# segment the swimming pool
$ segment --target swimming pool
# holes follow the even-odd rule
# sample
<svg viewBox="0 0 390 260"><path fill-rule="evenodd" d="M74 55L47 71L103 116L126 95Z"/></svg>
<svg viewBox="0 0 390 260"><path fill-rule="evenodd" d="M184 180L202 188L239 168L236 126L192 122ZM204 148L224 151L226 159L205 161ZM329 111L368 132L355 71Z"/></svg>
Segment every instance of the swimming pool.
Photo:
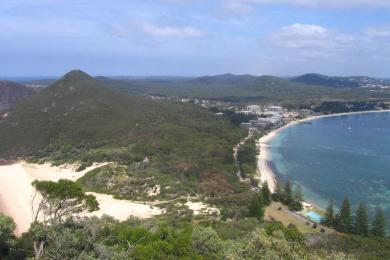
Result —
<svg viewBox="0 0 390 260"><path fill-rule="evenodd" d="M313 221L320 223L324 218L324 217L313 211L310 211L303 213L306 217Z"/></svg>

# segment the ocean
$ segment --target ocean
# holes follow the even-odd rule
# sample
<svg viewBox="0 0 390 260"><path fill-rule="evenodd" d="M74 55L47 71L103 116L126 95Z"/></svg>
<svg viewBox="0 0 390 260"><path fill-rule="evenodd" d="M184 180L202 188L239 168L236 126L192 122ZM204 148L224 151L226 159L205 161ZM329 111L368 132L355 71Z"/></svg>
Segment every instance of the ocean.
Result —
<svg viewBox="0 0 390 260"><path fill-rule="evenodd" d="M283 130L270 142L273 165L278 171L278 178L282 180L290 179L291 181L302 185L305 199L323 208L327 206L330 200L334 200L339 206L344 198L348 197L355 208L360 201L365 202L372 213L378 205L384 209L388 218L390 219L390 112L383 113L370 113L338 116L322 118L293 126Z"/></svg>

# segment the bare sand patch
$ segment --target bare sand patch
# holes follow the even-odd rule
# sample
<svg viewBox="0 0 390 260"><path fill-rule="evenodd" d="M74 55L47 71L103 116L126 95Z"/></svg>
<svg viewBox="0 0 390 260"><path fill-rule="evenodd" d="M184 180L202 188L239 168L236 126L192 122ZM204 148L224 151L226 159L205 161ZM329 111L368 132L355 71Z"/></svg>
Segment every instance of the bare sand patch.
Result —
<svg viewBox="0 0 390 260"><path fill-rule="evenodd" d="M11 165L0 166L0 211L4 214L14 219L17 226L15 234L19 235L24 232L28 231L32 218L33 198L35 191L31 184L35 180L57 181L61 179L66 179L75 181L83 176L89 171L108 164L109 163L95 164L80 172L75 172L75 167L70 165L59 167L52 166L48 164L37 165L24 162L19 162ZM141 218L148 218L163 213L160 209L152 206L125 200L118 200L109 195L94 193L99 203L100 210L87 215L101 216L105 214L113 217L119 220L124 220L131 216L135 216Z"/></svg>
<svg viewBox="0 0 390 260"><path fill-rule="evenodd" d="M208 214L210 215L214 214L219 215L220 213L219 209L212 207L202 202L192 202L189 199L185 205L191 210L192 210L194 215L204 214Z"/></svg>

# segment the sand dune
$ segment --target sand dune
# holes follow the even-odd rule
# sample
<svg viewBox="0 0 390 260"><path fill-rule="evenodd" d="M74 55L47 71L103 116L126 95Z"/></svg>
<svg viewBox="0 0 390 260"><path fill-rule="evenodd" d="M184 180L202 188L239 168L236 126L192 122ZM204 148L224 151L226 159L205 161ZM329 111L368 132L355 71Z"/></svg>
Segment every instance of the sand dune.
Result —
<svg viewBox="0 0 390 260"><path fill-rule="evenodd" d="M76 172L72 166L60 167L55 167L48 164L39 165L33 164L29 164L25 162L20 162L10 165L0 166L0 211L4 214L13 218L17 225L15 232L18 235L28 230L32 219L33 198L35 191L31 184L35 180L42 180L57 181L61 179L66 179L74 181L83 176L88 172L94 169L108 164L109 163L96 164L80 172ZM122 200L115 199L111 196L103 194L93 193L96 197L99 203L100 210L86 215L90 216L93 215L98 216L109 215L119 220L124 220L131 216L135 216L141 218L148 218L163 212L158 208L143 204Z"/></svg>

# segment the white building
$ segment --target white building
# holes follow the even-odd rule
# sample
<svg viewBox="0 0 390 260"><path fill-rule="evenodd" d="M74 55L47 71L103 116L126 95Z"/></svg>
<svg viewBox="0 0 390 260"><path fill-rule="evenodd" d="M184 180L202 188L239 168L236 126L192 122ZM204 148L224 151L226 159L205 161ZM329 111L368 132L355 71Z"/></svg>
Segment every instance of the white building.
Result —
<svg viewBox="0 0 390 260"><path fill-rule="evenodd" d="M277 112L282 113L283 111L283 110L282 106L268 106L267 109L267 111Z"/></svg>
<svg viewBox="0 0 390 260"><path fill-rule="evenodd" d="M261 114L261 109L259 105L251 105L247 106L247 111L249 111L254 114Z"/></svg>

